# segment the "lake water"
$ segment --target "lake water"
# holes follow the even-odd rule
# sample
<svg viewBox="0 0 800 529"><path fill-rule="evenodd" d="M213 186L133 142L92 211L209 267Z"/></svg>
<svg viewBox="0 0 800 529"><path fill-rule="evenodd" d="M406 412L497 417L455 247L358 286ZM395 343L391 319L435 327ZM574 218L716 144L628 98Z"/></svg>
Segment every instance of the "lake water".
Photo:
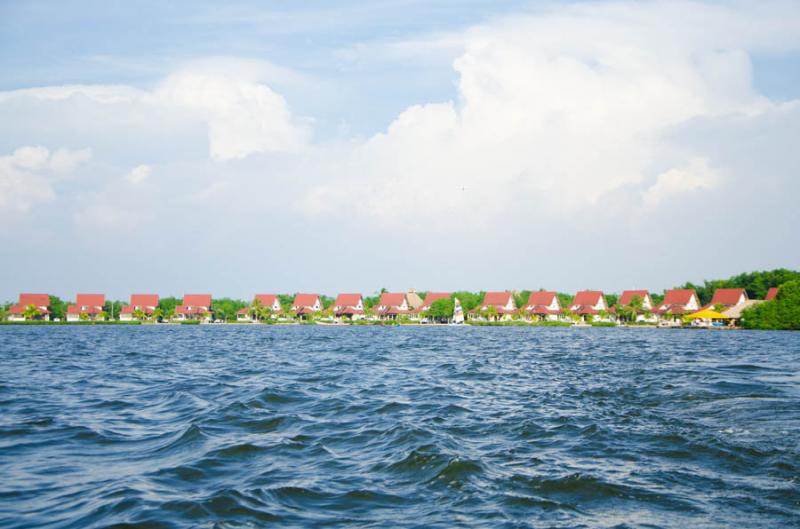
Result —
<svg viewBox="0 0 800 529"><path fill-rule="evenodd" d="M779 528L800 526L800 333L651 330L646 329L285 327L264 326L0 327L0 527L150 527L428 527L716 527Z"/></svg>

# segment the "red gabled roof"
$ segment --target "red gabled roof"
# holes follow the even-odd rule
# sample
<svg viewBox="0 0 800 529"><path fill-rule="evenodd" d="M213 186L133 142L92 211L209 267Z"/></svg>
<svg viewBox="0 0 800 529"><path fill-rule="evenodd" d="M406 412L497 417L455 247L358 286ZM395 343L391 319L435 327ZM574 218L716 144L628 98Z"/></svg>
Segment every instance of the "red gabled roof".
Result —
<svg viewBox="0 0 800 529"><path fill-rule="evenodd" d="M270 306L274 305L274 304L277 299L277 295L273 294L255 294L254 299L259 301L262 306Z"/></svg>
<svg viewBox="0 0 800 529"><path fill-rule="evenodd" d="M620 297L618 303L623 306L630 305L634 297L638 296L643 302L647 296L649 298L649 291L645 290L625 290Z"/></svg>
<svg viewBox="0 0 800 529"><path fill-rule="evenodd" d="M383 293L380 297L378 304L378 306L385 306L389 307L402 305L406 297L406 293Z"/></svg>
<svg viewBox="0 0 800 529"><path fill-rule="evenodd" d="M300 308L305 307L313 307L316 303L320 296L316 294L297 294L293 302L292 306Z"/></svg>
<svg viewBox="0 0 800 529"><path fill-rule="evenodd" d="M86 305L88 308L85 310L81 310L82 305L69 305L67 309L67 314L79 314L82 312L89 314L94 314L98 313L102 310L102 306L92 305Z"/></svg>
<svg viewBox="0 0 800 529"><path fill-rule="evenodd" d="M362 299L362 295L357 293L341 293L337 295L337 296L335 301L333 305L335 307L353 307L357 306Z"/></svg>
<svg viewBox="0 0 800 529"><path fill-rule="evenodd" d="M665 296L662 302L661 306L670 305L685 305L691 302L692 296L697 294L694 289L672 289L666 291Z"/></svg>
<svg viewBox="0 0 800 529"><path fill-rule="evenodd" d="M19 305L25 306L32 305L39 307L47 307L50 303L48 294L21 293L19 296Z"/></svg>
<svg viewBox="0 0 800 529"><path fill-rule="evenodd" d="M736 305L739 301L740 297L744 294L746 300L747 296L745 289L741 288L722 288L716 290L713 295L710 305L712 306L717 304L728 305Z"/></svg>
<svg viewBox="0 0 800 529"><path fill-rule="evenodd" d="M585 291L581 291L576 294L570 306L582 305L591 306L598 304L603 297L603 291L595 291L587 290Z"/></svg>
<svg viewBox="0 0 800 529"><path fill-rule="evenodd" d="M130 298L130 307L156 307L159 302L159 296L156 294L132 294Z"/></svg>
<svg viewBox="0 0 800 529"><path fill-rule="evenodd" d="M440 292L428 292L423 303L419 308L421 310L430 308L433 302L442 299L449 299L451 295L450 293Z"/></svg>
<svg viewBox="0 0 800 529"><path fill-rule="evenodd" d="M530 306L529 304L530 310L528 311L530 314L543 315L556 314L560 314L563 312L559 309L550 309L545 305L540 305Z"/></svg>
<svg viewBox="0 0 800 529"><path fill-rule="evenodd" d="M535 292L531 292L529 298L527 302L527 306L548 306L553 302L554 298L559 305L561 304L558 301L557 293L553 291L537 291Z"/></svg>
<svg viewBox="0 0 800 529"><path fill-rule="evenodd" d="M76 297L75 305L80 306L98 307L102 307L105 303L105 294L85 294L79 293Z"/></svg>
<svg viewBox="0 0 800 529"><path fill-rule="evenodd" d="M507 305L512 296L512 292L487 292L484 297L482 306L503 306Z"/></svg>
<svg viewBox="0 0 800 529"><path fill-rule="evenodd" d="M770 300L775 299L778 293L779 289L778 287L773 287L768 290L768 291L765 297L765 300Z"/></svg>
<svg viewBox="0 0 800 529"><path fill-rule="evenodd" d="M183 306L192 307L211 307L212 303L212 298L211 294L185 294L183 300Z"/></svg>

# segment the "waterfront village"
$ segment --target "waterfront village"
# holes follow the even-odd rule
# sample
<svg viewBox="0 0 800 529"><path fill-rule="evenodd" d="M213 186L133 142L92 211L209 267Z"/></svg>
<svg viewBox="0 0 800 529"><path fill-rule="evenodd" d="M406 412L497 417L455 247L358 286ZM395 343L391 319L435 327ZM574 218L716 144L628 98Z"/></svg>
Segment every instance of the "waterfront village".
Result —
<svg viewBox="0 0 800 529"><path fill-rule="evenodd" d="M626 290L620 295L607 296L600 290L583 290L572 296L544 290L528 292L497 291L471 295L469 300L459 298L456 292L382 292L370 299L356 293L342 293L331 299L311 292L293 295L256 294L249 303L241 301L223 311L210 294L188 294L168 305L156 294L132 294L128 303L108 303L104 294L78 293L73 304L68 304L60 318L51 305L53 297L46 294L24 293L19 295L18 302L4 308L1 315L6 322L117 323L201 323L357 325L429 325L433 324L578 326L634 326L736 328L745 310L775 298L780 290L776 287L768 290L764 299L750 299L745 288L720 288L715 290L709 302L703 305L694 289L667 289L663 295L652 295L648 290Z"/></svg>

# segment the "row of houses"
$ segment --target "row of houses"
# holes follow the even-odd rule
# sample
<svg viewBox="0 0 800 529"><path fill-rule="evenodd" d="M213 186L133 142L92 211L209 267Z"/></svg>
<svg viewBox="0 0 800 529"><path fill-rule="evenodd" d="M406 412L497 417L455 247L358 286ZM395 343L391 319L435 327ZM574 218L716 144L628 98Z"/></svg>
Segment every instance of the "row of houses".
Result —
<svg viewBox="0 0 800 529"><path fill-rule="evenodd" d="M531 293L525 305L517 308L513 292L487 292L479 305L465 315L469 319L488 321L503 321L521 318L554 321L578 318L582 320L615 321L620 317L615 307L609 307L604 293L599 290L585 290L577 293L567 307L563 307L555 291L536 291ZM648 290L626 290L621 294L617 307L636 307L635 320L643 322L654 322L662 320L678 320L684 315L706 308L718 308L729 318L739 318L743 310L764 300L750 300L744 288L725 288L716 290L709 304L703 308L694 289L669 289L660 303L655 304ZM429 319L428 313L435 301L453 297L450 292L428 292L423 300L413 289L407 292L382 293L376 305L368 309L360 293L340 293L327 311L331 317L341 321L365 319L392 320L403 318L424 321ZM66 319L72 321L105 319L113 315L105 314L106 295L81 293L76 295L76 302L67 308ZM213 320L214 311L211 294L186 294L181 305L175 307L174 319L180 321L196 320L208 322ZM28 293L19 295L19 302L9 309L9 320L16 321L31 318L48 318L49 295ZM276 294L256 294L251 305L237 312L237 322L252 322L270 315L286 315ZM127 321L154 317L158 308L160 297L156 294L132 294L128 305L123 307L119 315L120 320ZM303 319L323 312L321 295L303 293L295 296L289 312L291 316ZM766 296L767 300L774 298L778 289L772 287Z"/></svg>

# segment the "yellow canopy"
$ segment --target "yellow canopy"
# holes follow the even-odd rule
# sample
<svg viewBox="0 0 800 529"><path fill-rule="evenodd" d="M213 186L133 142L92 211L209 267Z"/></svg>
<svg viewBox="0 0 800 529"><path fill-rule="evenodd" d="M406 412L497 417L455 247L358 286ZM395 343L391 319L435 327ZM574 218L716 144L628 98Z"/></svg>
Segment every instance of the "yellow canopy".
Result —
<svg viewBox="0 0 800 529"><path fill-rule="evenodd" d="M691 314L686 317L689 319L730 319L730 317L724 315L718 312L711 309L705 309Z"/></svg>

